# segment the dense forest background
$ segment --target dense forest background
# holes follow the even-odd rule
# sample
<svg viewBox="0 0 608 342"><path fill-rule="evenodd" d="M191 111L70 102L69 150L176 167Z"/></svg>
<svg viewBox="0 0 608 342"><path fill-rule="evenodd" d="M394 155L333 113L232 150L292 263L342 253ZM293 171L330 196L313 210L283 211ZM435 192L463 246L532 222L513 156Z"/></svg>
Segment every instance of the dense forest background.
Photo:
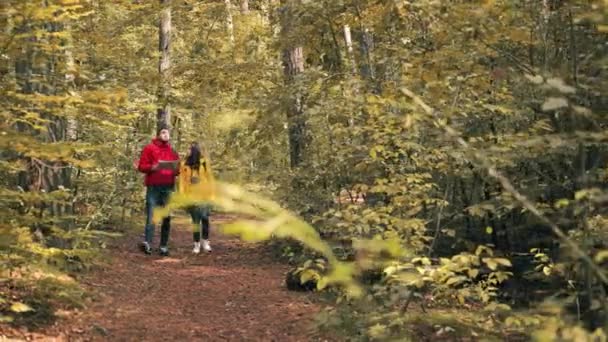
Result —
<svg viewBox="0 0 608 342"><path fill-rule="evenodd" d="M60 0L4 0L0 2L0 156L0 256L3 288L28 289L21 300L0 296L0 321L16 324L28 317L30 296L77 304L81 291L77 284L63 282L62 274L78 273L94 266L108 238L140 224L144 186L133 164L161 121L173 126L173 143L182 156L193 139L202 142L210 152L216 178L275 201L310 224L331 247L338 261L355 266L349 274L364 289L355 299L339 285L351 282L336 276L323 294L336 304L321 321L320 327L363 339L403 338L413 323L485 335L534 336L542 340L600 338L608 324L607 224L608 102L608 1L577 0L393 1L352 0L130 1ZM320 281L325 266L316 260L319 248L271 238L270 245L297 266L303 281Z"/></svg>

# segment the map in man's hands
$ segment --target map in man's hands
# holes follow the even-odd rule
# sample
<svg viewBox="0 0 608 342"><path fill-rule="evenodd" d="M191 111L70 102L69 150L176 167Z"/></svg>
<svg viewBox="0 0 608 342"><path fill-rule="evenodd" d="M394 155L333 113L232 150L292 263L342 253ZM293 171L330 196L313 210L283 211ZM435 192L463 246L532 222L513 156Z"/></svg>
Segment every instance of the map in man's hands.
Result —
<svg viewBox="0 0 608 342"><path fill-rule="evenodd" d="M171 161L159 160L158 167L159 165L159 169L165 169L176 170L178 166L179 162L180 161L174 160L176 161Z"/></svg>

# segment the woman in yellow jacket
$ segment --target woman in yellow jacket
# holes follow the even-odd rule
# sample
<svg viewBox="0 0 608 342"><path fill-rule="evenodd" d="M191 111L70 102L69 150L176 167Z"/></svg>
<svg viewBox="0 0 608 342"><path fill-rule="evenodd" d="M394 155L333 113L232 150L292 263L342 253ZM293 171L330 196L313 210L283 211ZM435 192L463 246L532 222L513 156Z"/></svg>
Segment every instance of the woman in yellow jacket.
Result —
<svg viewBox="0 0 608 342"><path fill-rule="evenodd" d="M186 157L186 161L182 162L180 173L179 190L182 193L190 191L190 185L197 184L202 181L209 182L209 170L206 158L202 155L201 150L197 142L192 142L189 153ZM194 244L193 253L200 254L201 248L206 252L211 252L211 247L209 241L209 232L210 222L209 218L211 210L210 205L202 205L189 207L185 209L190 213L194 227L193 236ZM201 230L202 232L202 246L201 243Z"/></svg>

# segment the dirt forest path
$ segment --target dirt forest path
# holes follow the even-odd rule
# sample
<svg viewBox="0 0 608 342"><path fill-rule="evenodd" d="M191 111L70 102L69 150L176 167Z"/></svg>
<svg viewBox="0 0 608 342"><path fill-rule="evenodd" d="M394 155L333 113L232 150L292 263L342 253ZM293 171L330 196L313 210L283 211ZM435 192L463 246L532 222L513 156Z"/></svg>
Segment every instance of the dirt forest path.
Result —
<svg viewBox="0 0 608 342"><path fill-rule="evenodd" d="M84 283L93 290L97 299L81 312L60 322L53 327L58 337L55 341L322 341L326 340L314 335L311 327L313 316L322 308L311 301L309 295L287 291L283 283L284 275L288 267L275 261L259 247L231 238L218 236L212 225L212 243L213 252L196 256L191 253L192 235L184 220L180 220L171 234L171 256L163 259L156 253L147 257L136 248L141 235L135 233L115 242L108 254L111 258L109 266L85 278ZM213 225L221 224L230 218L215 218Z"/></svg>

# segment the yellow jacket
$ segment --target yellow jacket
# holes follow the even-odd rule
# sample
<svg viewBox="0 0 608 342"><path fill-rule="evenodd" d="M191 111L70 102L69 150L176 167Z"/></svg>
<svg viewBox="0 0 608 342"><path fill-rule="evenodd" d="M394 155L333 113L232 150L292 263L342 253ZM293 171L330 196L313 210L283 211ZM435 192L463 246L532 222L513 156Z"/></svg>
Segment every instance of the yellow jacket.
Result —
<svg viewBox="0 0 608 342"><path fill-rule="evenodd" d="M185 161L181 161L180 166L180 171L178 181L178 193L185 193L190 192L193 184L193 180L197 178L200 183L207 183L212 181L212 177L211 175L210 168L208 165L207 160L201 159L200 167L197 169L193 169L189 166L185 164Z"/></svg>

